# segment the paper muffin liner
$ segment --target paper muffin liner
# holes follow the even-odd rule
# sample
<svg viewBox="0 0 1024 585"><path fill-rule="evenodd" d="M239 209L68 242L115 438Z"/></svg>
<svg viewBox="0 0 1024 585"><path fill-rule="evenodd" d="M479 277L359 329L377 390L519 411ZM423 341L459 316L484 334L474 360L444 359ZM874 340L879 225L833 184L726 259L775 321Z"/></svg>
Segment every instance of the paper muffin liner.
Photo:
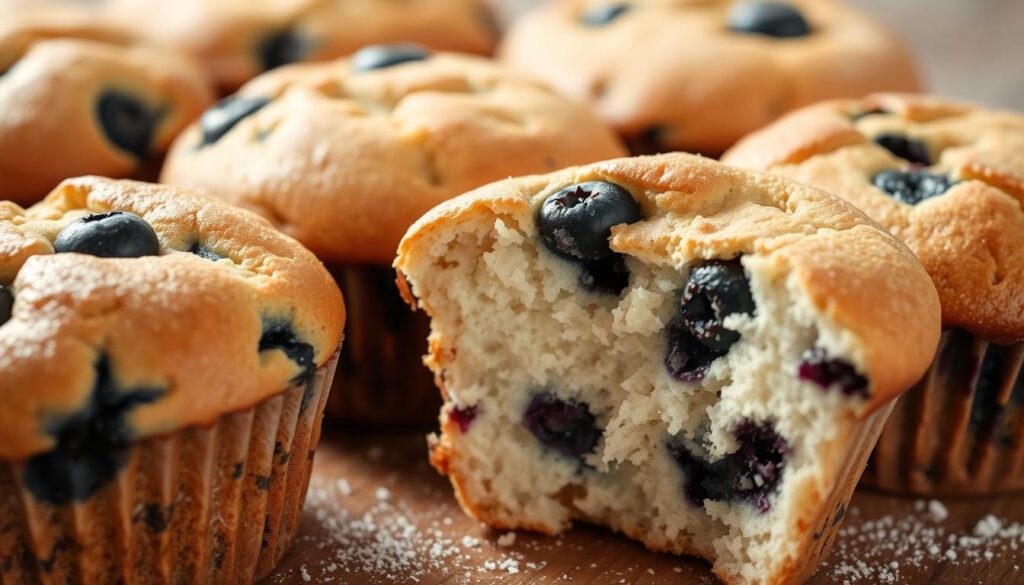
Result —
<svg viewBox="0 0 1024 585"><path fill-rule="evenodd" d="M959 329L944 332L936 359L922 381L900 399L872 457L864 477L864 485L883 490L927 496L981 495L1024 488L1024 343L1007 346L995 344Z"/></svg>
<svg viewBox="0 0 1024 585"><path fill-rule="evenodd" d="M349 422L374 425L414 425L436 423L442 402L431 372L423 363L430 327L429 318L422 312L414 312L401 297L395 282L396 274L391 267L363 265L357 266L328 264L328 270L333 274L345 297L348 317L345 332L345 342L327 411L328 418Z"/></svg>
<svg viewBox="0 0 1024 585"><path fill-rule="evenodd" d="M320 432L323 413L338 357L337 352L328 363L317 369L311 383L299 383L245 411L223 415L211 425L184 429L169 435L136 441L129 447L127 463L115 477L87 499L59 505L38 500L24 482L25 462L0 462L0 585L186 584L202 585L247 584L268 575L289 547L297 531Z"/></svg>

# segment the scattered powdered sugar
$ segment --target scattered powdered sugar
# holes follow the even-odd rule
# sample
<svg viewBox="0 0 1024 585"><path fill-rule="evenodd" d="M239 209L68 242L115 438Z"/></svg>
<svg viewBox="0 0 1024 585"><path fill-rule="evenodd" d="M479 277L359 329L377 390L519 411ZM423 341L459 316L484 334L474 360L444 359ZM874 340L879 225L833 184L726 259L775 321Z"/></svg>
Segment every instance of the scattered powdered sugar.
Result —
<svg viewBox="0 0 1024 585"><path fill-rule="evenodd" d="M891 585L905 583L904 574L913 570L943 563L961 565L986 563L997 557L1012 558L1019 556L1024 549L1024 523L1006 521L992 515L985 516L975 525L970 533L959 533L948 530L940 524L950 517L947 507L937 500L925 501L916 501L912 512L899 515L887 515L871 520L859 520L860 511L855 508L850 509L846 525L840 529L836 543L829 558L822 566L845 585L876 583ZM1012 571L1020 571L1019 567L1015 565Z"/></svg>
<svg viewBox="0 0 1024 585"><path fill-rule="evenodd" d="M514 545L516 541L517 535L513 532L509 532L504 534L497 538L497 544L502 547L509 547Z"/></svg>

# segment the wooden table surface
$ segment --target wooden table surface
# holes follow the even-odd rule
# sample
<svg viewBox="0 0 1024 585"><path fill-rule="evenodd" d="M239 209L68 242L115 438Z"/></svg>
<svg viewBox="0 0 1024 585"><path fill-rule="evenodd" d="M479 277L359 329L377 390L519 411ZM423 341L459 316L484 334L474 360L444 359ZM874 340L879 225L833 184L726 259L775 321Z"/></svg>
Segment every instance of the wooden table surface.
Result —
<svg viewBox="0 0 1024 585"><path fill-rule="evenodd" d="M558 539L519 532L514 537L489 530L461 513L446 480L427 465L424 432L391 434L326 434L318 451L314 475L298 541L274 574L259 585L409 583L438 584L474 583L539 584L571 582L598 584L716 584L706 562L651 553L625 538L597 528L580 526ZM989 585L1024 583L1024 520L1024 495L934 503L861 491L856 495L834 552L811 582L815 585L974 583ZM980 523L982 533L995 536L989 539L976 538Z"/></svg>

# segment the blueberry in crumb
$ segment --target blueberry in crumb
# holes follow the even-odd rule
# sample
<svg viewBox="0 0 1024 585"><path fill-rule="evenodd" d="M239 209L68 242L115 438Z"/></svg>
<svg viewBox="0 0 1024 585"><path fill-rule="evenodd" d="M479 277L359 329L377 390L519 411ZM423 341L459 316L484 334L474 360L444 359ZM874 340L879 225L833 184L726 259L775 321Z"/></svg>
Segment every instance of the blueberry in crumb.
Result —
<svg viewBox="0 0 1024 585"><path fill-rule="evenodd" d="M467 433L472 424L478 416L478 409L476 405L467 407L455 407L450 410L448 414L448 418L457 425L462 433Z"/></svg>
<svg viewBox="0 0 1024 585"><path fill-rule="evenodd" d="M915 205L927 199L941 195L949 189L953 183L947 176L929 173L919 170L902 171L896 170L887 170L876 174L873 179L873 183L876 187L903 203Z"/></svg>
<svg viewBox="0 0 1024 585"><path fill-rule="evenodd" d="M762 514L770 511L772 504L771 498L778 489L791 449L787 441L775 429L771 423L758 423L748 419L740 422L732 431L738 445L738 450L712 462L703 450L695 446L669 442L669 452L678 464L685 478L685 495L694 506L703 506L706 499L717 502L749 502Z"/></svg>
<svg viewBox="0 0 1024 585"><path fill-rule="evenodd" d="M903 159L913 164L926 166L932 164L927 146L923 142L909 138L901 134L889 133L879 135L874 138L874 142L887 150L895 156Z"/></svg>
<svg viewBox="0 0 1024 585"><path fill-rule="evenodd" d="M0 285L0 325L2 325L11 319L13 310L14 297L10 290L2 285Z"/></svg>
<svg viewBox="0 0 1024 585"><path fill-rule="evenodd" d="M141 99L121 91L110 90L100 94L96 105L98 118L104 135L116 146L140 159L149 157L156 128L163 116L163 112L150 107Z"/></svg>
<svg viewBox="0 0 1024 585"><path fill-rule="evenodd" d="M264 324L264 329L258 347L260 353L268 351L280 350L293 362L300 367L300 372L291 380L292 384L304 384L305 388L300 411L305 411L312 397L312 383L315 376L315 351L311 344L300 341L289 324L278 321L271 321Z"/></svg>
<svg viewBox="0 0 1024 585"><path fill-rule="evenodd" d="M801 12L795 7L787 3L770 1L755 1L740 1L733 6L729 16L729 29L734 32L746 34L755 34L778 38L795 38L809 35L812 31L811 27Z"/></svg>
<svg viewBox="0 0 1024 585"><path fill-rule="evenodd" d="M194 242L189 249L190 253L205 259L216 262L224 258L204 245L198 242Z"/></svg>
<svg viewBox="0 0 1024 585"><path fill-rule="evenodd" d="M602 435L602 430L597 427L595 416L591 413L587 405L570 400L563 400L548 392L541 392L533 396L523 415L523 424L541 444L565 456L581 460L585 454L592 453Z"/></svg>
<svg viewBox="0 0 1024 585"><path fill-rule="evenodd" d="M555 253L569 259L587 261L599 260L612 254L609 242L612 226L634 223L642 219L640 207L626 189L613 183L598 181L592 181L573 185L548 197L541 206L536 221L539 232L546 246Z"/></svg>
<svg viewBox="0 0 1024 585"><path fill-rule="evenodd" d="M579 285L590 292L602 294L620 295L624 289L628 287L630 275L623 256L619 254L613 254L605 258L583 264L579 278Z"/></svg>
<svg viewBox="0 0 1024 585"><path fill-rule="evenodd" d="M867 378L860 374L852 364L844 360L830 357L824 348L815 347L804 353L798 368L798 375L799 379L813 383L826 390L836 386L844 396L857 396L866 397L869 393L869 382Z"/></svg>
<svg viewBox="0 0 1024 585"><path fill-rule="evenodd" d="M24 484L37 500L56 505L84 501L110 483L127 463L133 434L126 420L134 408L157 401L165 393L162 389L146 387L127 389L120 388L115 380L108 357L103 355L95 365L96 374L93 390L86 406L75 414L62 418L51 425L49 432L57 443L53 450L29 459L24 470Z"/></svg>
<svg viewBox="0 0 1024 585"><path fill-rule="evenodd" d="M726 328L723 323L728 316L735 314L753 314L755 306L747 277L739 258L727 261L717 260L707 261L697 266L691 271L684 291L681 314L683 323L700 342L709 348L725 352L740 339L740 334Z"/></svg>
<svg viewBox="0 0 1024 585"><path fill-rule="evenodd" d="M680 320L676 319L666 327L666 348L664 364L670 376L680 382L695 383L703 380L711 364L717 359L724 356L727 352L712 349L701 343Z"/></svg>
<svg viewBox="0 0 1024 585"><path fill-rule="evenodd" d="M352 56L351 63L353 70L362 72L386 68L406 63L426 60L430 55L429 51L420 45L412 43L403 43L388 45L375 45L363 48Z"/></svg>
<svg viewBox="0 0 1024 585"><path fill-rule="evenodd" d="M148 256L155 256L159 254L159 241L154 229L142 218L129 212L114 211L106 213L92 214L69 224L61 230L53 244L56 253L80 253L106 258L134 258Z"/></svg>
<svg viewBox="0 0 1024 585"><path fill-rule="evenodd" d="M215 143L245 118L257 112L271 102L270 98L261 96L253 97L235 96L226 97L202 114L200 121L202 140L200 146L206 146Z"/></svg>
<svg viewBox="0 0 1024 585"><path fill-rule="evenodd" d="M615 3L595 6L586 9L580 16L580 22L589 27L601 27L609 24L624 14L630 9L630 5L626 3Z"/></svg>
<svg viewBox="0 0 1024 585"><path fill-rule="evenodd" d="M256 52L264 72L278 67L303 61L306 57L309 51L311 43L305 36L291 29L286 29L274 33L264 38L257 47Z"/></svg>

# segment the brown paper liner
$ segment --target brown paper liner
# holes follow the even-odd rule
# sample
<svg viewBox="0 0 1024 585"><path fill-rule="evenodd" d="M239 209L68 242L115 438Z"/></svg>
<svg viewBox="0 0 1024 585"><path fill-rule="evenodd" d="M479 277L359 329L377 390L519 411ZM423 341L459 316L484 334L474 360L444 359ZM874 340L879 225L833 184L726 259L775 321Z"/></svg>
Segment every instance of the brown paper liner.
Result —
<svg viewBox="0 0 1024 585"><path fill-rule="evenodd" d="M928 496L982 495L1024 488L1024 343L1010 346L996 345L960 329L950 329L943 334L937 358L922 381L900 399L872 457L863 480L865 486L890 491Z"/></svg>
<svg viewBox="0 0 1024 585"><path fill-rule="evenodd" d="M422 312L414 312L401 297L395 283L396 273L391 267L328 265L345 296L347 312L345 342L327 411L328 418L349 422L376 425L415 425L436 423L442 402L431 373L423 363L430 327L429 318Z"/></svg>
<svg viewBox="0 0 1024 585"><path fill-rule="evenodd" d="M323 412L338 357L336 353L327 364L317 369L309 389L303 382L246 410L225 415L209 426L188 428L169 435L142 440L131 446L129 461L112 482L86 500L61 506L38 501L21 481L24 463L0 462L0 585L189 584L201 585L246 584L267 576L289 547L295 535L320 434Z"/></svg>

